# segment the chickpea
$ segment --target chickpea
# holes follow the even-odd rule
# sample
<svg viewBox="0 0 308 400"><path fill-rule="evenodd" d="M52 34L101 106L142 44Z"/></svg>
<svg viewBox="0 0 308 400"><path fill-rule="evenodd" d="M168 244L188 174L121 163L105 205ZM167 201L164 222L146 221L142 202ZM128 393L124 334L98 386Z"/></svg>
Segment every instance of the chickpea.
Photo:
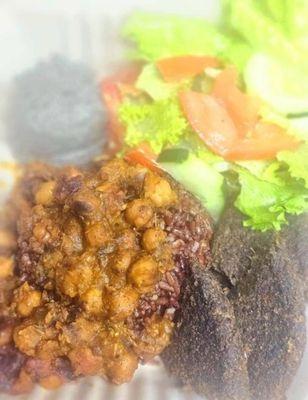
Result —
<svg viewBox="0 0 308 400"><path fill-rule="evenodd" d="M29 286L27 282L26 282L18 289L16 298L17 306L17 310L20 315L24 317L26 317L30 315L34 309L38 307L40 305L41 301L41 293L38 291L33 289Z"/></svg>
<svg viewBox="0 0 308 400"><path fill-rule="evenodd" d="M112 237L111 235L111 231L109 227L106 223L100 222L93 225L92 225L86 230L85 234L88 242L90 246L96 247L100 247L105 245L106 244L110 241Z"/></svg>
<svg viewBox="0 0 308 400"><path fill-rule="evenodd" d="M135 249L137 246L136 239L136 235L132 229L125 229L121 234L119 237L118 242L120 248L123 249Z"/></svg>
<svg viewBox="0 0 308 400"><path fill-rule="evenodd" d="M89 190L86 189L76 193L73 198L72 205L74 210L77 214L86 216L92 213L99 208L100 202L99 204L99 199Z"/></svg>
<svg viewBox="0 0 308 400"><path fill-rule="evenodd" d="M48 243L50 241L51 237L51 235L48 229L48 221L44 221L43 219L43 221L36 224L33 229L33 234L37 241L44 243Z"/></svg>
<svg viewBox="0 0 308 400"><path fill-rule="evenodd" d="M85 315L77 317L76 321L70 326L66 326L64 329L64 341L68 343L74 343L75 346L79 346L83 343L88 343L93 342L94 339L98 334L102 325L101 320L95 321L87 319Z"/></svg>
<svg viewBox="0 0 308 400"><path fill-rule="evenodd" d="M49 181L42 183L39 188L35 195L35 200L36 204L44 205L45 206L49 206L52 204L53 200L53 196L56 185L56 181Z"/></svg>
<svg viewBox="0 0 308 400"><path fill-rule="evenodd" d="M90 348L85 347L79 348L75 347L68 355L70 360L75 374L78 375L94 375L98 374L102 368L103 363L101 357L95 356Z"/></svg>
<svg viewBox="0 0 308 400"><path fill-rule="evenodd" d="M81 252L83 249L83 231L82 227L78 221L77 219L72 217L65 223L64 230L64 234L62 240L62 248L66 254L70 255L71 254L75 252Z"/></svg>
<svg viewBox="0 0 308 400"><path fill-rule="evenodd" d="M132 259L132 253L128 251L123 251L119 253L111 260L111 267L112 271L119 275L124 274L125 274L129 267L131 263Z"/></svg>
<svg viewBox="0 0 308 400"><path fill-rule="evenodd" d="M98 315L102 312L103 305L102 296L102 290L101 290L97 288L92 288L83 294L81 298L84 303L85 308L86 310L89 314Z"/></svg>
<svg viewBox="0 0 308 400"><path fill-rule="evenodd" d="M144 226L149 223L152 218L154 213L151 204L148 200L140 199L136 199L129 203L126 210L125 215L126 218L129 223L137 228L140 228Z"/></svg>
<svg viewBox="0 0 308 400"><path fill-rule="evenodd" d="M106 300L108 304L109 315L113 320L118 321L124 320L131 315L136 307L139 297L138 293L130 286L126 286L119 290L108 295Z"/></svg>
<svg viewBox="0 0 308 400"><path fill-rule="evenodd" d="M90 262L86 262L74 265L66 270L60 271L56 277L58 286L61 291L66 295L73 298L79 295L83 295L92 285L94 277L95 269L95 260L92 265L91 258Z"/></svg>
<svg viewBox="0 0 308 400"><path fill-rule="evenodd" d="M158 355L170 344L171 336L174 326L173 322L167 318L163 317L153 316L148 322L142 337L140 341L136 342L136 347L135 345L134 350L143 360L148 361L157 355Z"/></svg>
<svg viewBox="0 0 308 400"><path fill-rule="evenodd" d="M172 189L168 181L164 179L159 176L150 172L146 175L144 187L145 197L149 199L158 207L165 207L170 205L174 203L177 198L175 193Z"/></svg>
<svg viewBox="0 0 308 400"><path fill-rule="evenodd" d="M133 264L128 272L128 279L136 288L141 289L146 289L152 286L157 282L158 278L158 266L154 259L150 256L144 256L137 261Z"/></svg>
<svg viewBox="0 0 308 400"><path fill-rule="evenodd" d="M16 328L13 335L14 341L17 348L22 352L30 356L34 356L36 348L43 336L43 332L39 330L36 326L32 325L28 325L24 326L23 325Z"/></svg>
<svg viewBox="0 0 308 400"><path fill-rule="evenodd" d="M62 378L59 376L54 374L46 377L42 378L39 380L39 384L45 389L50 390L54 390L58 388L64 383L63 378Z"/></svg>
<svg viewBox="0 0 308 400"><path fill-rule="evenodd" d="M128 351L124 351L117 359L111 361L107 366L107 374L113 383L118 384L122 384L130 381L133 377L134 373L138 366L138 360L137 356L133 353Z"/></svg>
<svg viewBox="0 0 308 400"><path fill-rule="evenodd" d="M55 340L48 340L46 341L42 341L38 346L37 354L40 359L45 360L51 360L55 358L56 356L60 356L61 354L61 350L59 344L59 342Z"/></svg>
<svg viewBox="0 0 308 400"><path fill-rule="evenodd" d="M1 257L0 255L0 279L4 279L12 275L13 273L13 259L11 258Z"/></svg>
<svg viewBox="0 0 308 400"><path fill-rule="evenodd" d="M167 235L166 234L163 230L155 228L151 228L147 230L146 230L142 238L142 244L145 250L149 252L153 251L159 247L164 241L165 240Z"/></svg>

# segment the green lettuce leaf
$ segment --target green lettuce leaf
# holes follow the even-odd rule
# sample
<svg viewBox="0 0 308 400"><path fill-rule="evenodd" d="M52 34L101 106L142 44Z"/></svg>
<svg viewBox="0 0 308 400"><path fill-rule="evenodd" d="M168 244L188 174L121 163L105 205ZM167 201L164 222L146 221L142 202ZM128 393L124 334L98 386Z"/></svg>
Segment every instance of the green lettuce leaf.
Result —
<svg viewBox="0 0 308 400"><path fill-rule="evenodd" d="M224 52L229 41L216 27L205 20L197 18L189 18L159 14L155 14L138 12L132 15L126 24L123 31L124 36L134 42L137 48L133 54L134 58L150 61L154 61L165 57L172 56L194 54L218 54Z"/></svg>
<svg viewBox="0 0 308 400"><path fill-rule="evenodd" d="M159 72L154 64L146 64L140 74L136 83L136 87L141 90L145 91L150 97L155 100L163 100L171 97L176 95L176 94L179 89L179 84L173 83L168 83L164 81L161 77Z"/></svg>
<svg viewBox="0 0 308 400"><path fill-rule="evenodd" d="M263 100L267 104L277 112L286 115L290 113L302 113L308 111L308 83L306 77L306 68L300 63L297 67L294 63L286 62L280 58L275 58L263 53L255 53L250 59L245 69L244 74L245 81L249 92Z"/></svg>
<svg viewBox="0 0 308 400"><path fill-rule="evenodd" d="M261 8L262 8L264 13L266 13L271 16L274 20L282 26L286 27L286 18L287 2L283 0L284 1L278 0L261 0L259 1Z"/></svg>
<svg viewBox="0 0 308 400"><path fill-rule="evenodd" d="M230 26L247 41L255 51L261 50L264 51L268 51L272 54L277 54L282 55L287 59L293 59L294 57L298 57L298 53L293 44L286 37L280 24L271 18L268 13L263 13L259 1L253 0L232 0L230 8L229 21Z"/></svg>
<svg viewBox="0 0 308 400"><path fill-rule="evenodd" d="M303 117L301 118L290 118L289 120L291 129L294 131L297 136L307 142L308 142L308 117Z"/></svg>
<svg viewBox="0 0 308 400"><path fill-rule="evenodd" d="M243 71L248 61L253 54L253 50L250 45L243 40L238 38L234 38L229 44L224 52L220 54L221 59L231 64L236 66L239 71Z"/></svg>
<svg viewBox="0 0 308 400"><path fill-rule="evenodd" d="M137 104L126 102L120 107L119 114L119 118L126 127L125 143L129 146L133 147L144 141L148 142L151 146L155 153L160 153L165 146L178 144L185 134L187 127L187 122L181 111L177 100L173 99L168 99L155 102L143 104Z"/></svg>
<svg viewBox="0 0 308 400"><path fill-rule="evenodd" d="M196 156L200 159L219 172L224 172L230 169L230 163L219 156L215 154L204 145L203 147L196 150Z"/></svg>
<svg viewBox="0 0 308 400"><path fill-rule="evenodd" d="M284 0L285 6L285 12L287 28L287 32L291 35L292 39L301 38L300 43L308 45L307 38L308 40L308 2L305 0Z"/></svg>
<svg viewBox="0 0 308 400"><path fill-rule="evenodd" d="M280 185L267 181L259 179L244 169L239 169L239 180L241 187L240 194L236 200L235 205L247 218L244 223L245 226L258 230L265 231L271 229L280 230L282 226L287 223L286 214L300 214L308 209L308 192L303 186L293 183L291 179L289 184ZM273 173L278 172L274 169Z"/></svg>
<svg viewBox="0 0 308 400"><path fill-rule="evenodd" d="M305 182L305 186L308 190L308 144L304 144L306 145L301 146L299 150L295 152L288 151L280 152L277 156L278 160L286 163L289 169L289 172L292 177L297 179L301 179Z"/></svg>
<svg viewBox="0 0 308 400"><path fill-rule="evenodd" d="M163 168L189 191L195 195L203 204L215 220L219 217L224 207L225 202L223 189L224 177L214 168L209 165L204 161L192 154L190 154L189 158L185 161L181 163L162 163Z"/></svg>

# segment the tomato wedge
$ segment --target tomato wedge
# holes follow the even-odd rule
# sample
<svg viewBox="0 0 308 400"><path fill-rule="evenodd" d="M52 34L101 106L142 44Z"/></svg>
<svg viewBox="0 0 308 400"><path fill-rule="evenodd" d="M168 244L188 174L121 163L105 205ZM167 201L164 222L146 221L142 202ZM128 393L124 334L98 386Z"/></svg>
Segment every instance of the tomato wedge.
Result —
<svg viewBox="0 0 308 400"><path fill-rule="evenodd" d="M253 125L244 138L239 132L238 126L229 113L223 101L215 97L191 91L187 91L180 94L180 102L184 112L193 129L213 152L229 160L251 160L270 159L274 158L279 151L296 149L300 143L297 139L287 134L284 129L275 124L259 121Z"/></svg>
<svg viewBox="0 0 308 400"><path fill-rule="evenodd" d="M285 133L285 130L277 125L265 122L258 122L250 136L241 140L226 153L225 158L231 161L239 160L258 160L273 159L278 152L285 150L294 150L300 145L300 141L293 137Z"/></svg>
<svg viewBox="0 0 308 400"><path fill-rule="evenodd" d="M140 72L139 66L132 65L131 67L121 70L114 75L105 79L101 83L101 94L107 110L108 117L107 130L109 138L109 145L113 150L115 152L120 149L123 143L124 128L118 118L118 110L123 100L123 96L129 91L137 78Z"/></svg>
<svg viewBox="0 0 308 400"><path fill-rule="evenodd" d="M197 132L200 137L213 152L223 155L231 148L238 139L237 130L234 123L224 107L217 99L211 96L191 91L186 91L181 93L180 94L180 102L184 112L193 129Z"/></svg>
<svg viewBox="0 0 308 400"><path fill-rule="evenodd" d="M210 67L219 67L219 61L215 57L205 56L198 56L188 55L186 56L181 56L162 59L155 64L166 82L172 82L193 77L203 72L204 69Z"/></svg>
<svg viewBox="0 0 308 400"><path fill-rule="evenodd" d="M157 156L152 150L149 144L145 142L140 144L139 144L137 148L131 149L127 151L124 157L125 160L130 163L135 164L140 164L146 167L155 172L159 172L162 170L157 162L156 163Z"/></svg>
<svg viewBox="0 0 308 400"><path fill-rule="evenodd" d="M223 102L229 114L235 123L237 127L239 135L243 138L255 125L259 118L260 103L257 99L242 92L237 86L238 75L236 69L233 67L228 67L219 74L214 83L212 94Z"/></svg>
<svg viewBox="0 0 308 400"><path fill-rule="evenodd" d="M106 82L102 82L101 87L102 97L106 107L107 113L107 122L108 146L116 152L121 146L123 141L124 129L121 123L118 118L118 109L122 101L122 97L117 84L113 82L104 81Z"/></svg>

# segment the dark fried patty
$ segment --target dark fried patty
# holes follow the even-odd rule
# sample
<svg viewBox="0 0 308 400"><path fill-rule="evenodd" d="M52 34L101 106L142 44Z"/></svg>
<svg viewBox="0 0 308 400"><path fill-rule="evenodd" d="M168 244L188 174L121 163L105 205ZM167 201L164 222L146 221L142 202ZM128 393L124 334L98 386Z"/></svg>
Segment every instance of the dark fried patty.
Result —
<svg viewBox="0 0 308 400"><path fill-rule="evenodd" d="M211 231L210 219L197 201L169 178L140 166L131 166L120 159L84 170L69 168L59 169L40 164L33 164L26 169L13 194L7 211L8 219L2 223L2 250L0 283L6 288L0 301L0 386L4 392L19 393L29 391L36 382L47 388L54 388L69 380L86 375L99 375L119 384L130 380L140 361L145 361L161 353L170 342L174 326L174 316L179 306L179 299L183 282L192 263L197 260L204 269L209 259Z"/></svg>
<svg viewBox="0 0 308 400"><path fill-rule="evenodd" d="M232 207L226 210L215 233L212 248L212 261L209 269L203 272L197 264L193 267L181 293L178 321L171 345L163 352L162 356L169 371L210 400L280 400L285 399L286 392L300 364L306 342L305 321L305 307L303 293L303 284L297 257L284 232L257 232L243 227L243 216Z"/></svg>

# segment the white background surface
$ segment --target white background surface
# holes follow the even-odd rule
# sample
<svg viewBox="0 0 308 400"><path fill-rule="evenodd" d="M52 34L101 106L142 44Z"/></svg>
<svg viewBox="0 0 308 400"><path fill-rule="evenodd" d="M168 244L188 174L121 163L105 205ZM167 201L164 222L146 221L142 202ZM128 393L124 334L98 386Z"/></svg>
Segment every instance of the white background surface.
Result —
<svg viewBox="0 0 308 400"><path fill-rule="evenodd" d="M111 71L113 65L117 64L123 55L123 45L118 35L123 19L134 9L170 12L179 14L205 16L211 19L217 18L219 10L218 0L118 0L109 1L103 0L0 0L0 105L0 115L4 105L9 83L16 74L33 65L39 60L56 52L64 54L74 60L81 60L91 65L99 77ZM50 393L38 388L30 397L22 397L33 400L52 400L56 399L67 400L129 400L177 400L200 399L196 395L179 389L175 382L170 380L162 368L158 366L152 365L140 368L135 379L131 384L116 388L108 385L98 379L90 379L79 385L71 384L54 393ZM307 351L302 366L289 395L289 400L308 400L308 356ZM0 161L12 159L10 153L1 136L5 129L0 116ZM4 177L8 179L6 173L0 171L0 180ZM0 395L1 400L7 399L7 396Z"/></svg>

